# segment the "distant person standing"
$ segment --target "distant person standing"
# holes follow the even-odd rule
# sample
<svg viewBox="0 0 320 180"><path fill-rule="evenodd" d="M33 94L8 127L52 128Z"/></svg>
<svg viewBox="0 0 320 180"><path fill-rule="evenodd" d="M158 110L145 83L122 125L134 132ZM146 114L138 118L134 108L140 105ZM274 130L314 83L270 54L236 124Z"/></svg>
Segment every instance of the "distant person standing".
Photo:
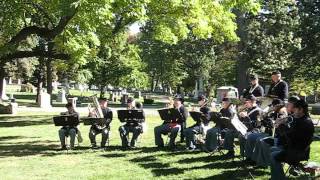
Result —
<svg viewBox="0 0 320 180"><path fill-rule="evenodd" d="M268 92L267 96L274 98L277 98L282 100L285 101L288 99L288 84L280 78L282 78L280 71L276 71L272 73L272 83Z"/></svg>
<svg viewBox="0 0 320 180"><path fill-rule="evenodd" d="M250 80L250 86L246 89L245 89L243 93L243 97L246 97L250 95L254 95L256 98L263 97L264 95L264 90L262 86L260 85L259 84L259 80L258 75L254 74L252 76L251 74L249 78Z"/></svg>

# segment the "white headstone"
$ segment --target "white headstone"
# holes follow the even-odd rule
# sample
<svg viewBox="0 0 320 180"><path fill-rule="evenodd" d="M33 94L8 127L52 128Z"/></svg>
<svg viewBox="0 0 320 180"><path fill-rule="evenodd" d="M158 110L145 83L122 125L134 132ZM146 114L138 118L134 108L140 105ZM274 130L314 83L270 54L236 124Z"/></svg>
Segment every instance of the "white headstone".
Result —
<svg viewBox="0 0 320 180"><path fill-rule="evenodd" d="M55 81L52 83L53 91L57 91L58 89L58 83L59 82Z"/></svg>
<svg viewBox="0 0 320 180"><path fill-rule="evenodd" d="M13 78L9 77L8 84L12 84L12 79Z"/></svg>
<svg viewBox="0 0 320 180"><path fill-rule="evenodd" d="M49 108L53 107L51 105L51 98L49 94L45 92L41 92L40 97L40 99L39 104L41 108Z"/></svg>
<svg viewBox="0 0 320 180"><path fill-rule="evenodd" d="M18 79L17 82L18 85L21 85L21 79Z"/></svg>
<svg viewBox="0 0 320 180"><path fill-rule="evenodd" d="M77 99L79 98L76 97L72 97L74 98L68 98L68 102L72 103L73 107L76 108L77 103Z"/></svg>
<svg viewBox="0 0 320 180"><path fill-rule="evenodd" d="M66 97L66 93L64 89L62 89L62 90L58 92L57 101L58 102L66 103L67 102Z"/></svg>
<svg viewBox="0 0 320 180"><path fill-rule="evenodd" d="M6 80L4 77L3 82L3 88L1 96L2 101L3 100L8 100L9 99L7 95L6 94Z"/></svg>

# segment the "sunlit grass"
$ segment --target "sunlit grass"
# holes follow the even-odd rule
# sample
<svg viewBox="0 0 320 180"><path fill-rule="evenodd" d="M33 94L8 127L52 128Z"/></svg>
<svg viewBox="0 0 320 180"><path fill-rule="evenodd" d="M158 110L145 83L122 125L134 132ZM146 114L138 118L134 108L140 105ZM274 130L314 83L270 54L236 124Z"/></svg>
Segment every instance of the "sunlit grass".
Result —
<svg viewBox="0 0 320 180"><path fill-rule="evenodd" d="M0 169L1 179L244 179L249 178L248 169L243 168L241 161L236 158L235 161L229 160L223 160L220 155L207 156L209 154L202 152L189 152L183 151L185 144L178 146L181 150L176 152L172 152L167 150L159 150L154 147L153 127L161 123L158 117L152 116L147 116L148 127L148 131L142 135L137 149L124 151L120 148L120 140L118 130L120 123L116 118L112 121L110 147L105 151L100 149L94 150L88 148L90 144L88 137L89 126L80 125L80 129L84 138L84 141L77 150L69 151L57 151L59 144L57 132L59 128L54 126L51 118L56 113L32 112L20 114L17 116L0 116ZM250 165L248 168L256 179L269 179L269 169L255 169ZM319 141L312 143L311 161L315 161L320 162ZM98 143L100 140L100 136L98 136ZM188 124L193 124L190 120Z"/></svg>

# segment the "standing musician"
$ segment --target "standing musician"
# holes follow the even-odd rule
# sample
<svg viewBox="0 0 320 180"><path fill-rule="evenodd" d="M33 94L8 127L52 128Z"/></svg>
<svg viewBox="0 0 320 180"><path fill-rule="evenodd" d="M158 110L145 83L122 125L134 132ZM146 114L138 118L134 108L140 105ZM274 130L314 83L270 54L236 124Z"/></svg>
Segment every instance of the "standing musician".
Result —
<svg viewBox="0 0 320 180"><path fill-rule="evenodd" d="M109 137L110 125L111 122L113 117L113 114L110 108L108 108L108 103L106 98L100 98L99 100L99 104L101 108L103 115L106 121L106 124L102 126L98 124L93 124L90 129L89 134L89 138L91 143L91 147L93 148L97 148L96 141L96 135L100 134L101 132L102 137L101 144L101 148L105 148L106 143ZM89 117L97 117L97 116L96 112L92 111L89 112Z"/></svg>
<svg viewBox="0 0 320 180"><path fill-rule="evenodd" d="M253 164L256 162L252 160L253 158L253 152L256 148L255 146L260 139L270 136L272 136L273 132L273 123L276 119L283 118L288 116L287 111L285 107L285 105L283 101L279 99L274 99L271 105L272 107L271 111L267 112L266 116L262 118L261 123L260 132L257 132L249 134L248 135L245 142L245 152L246 162Z"/></svg>
<svg viewBox="0 0 320 180"><path fill-rule="evenodd" d="M219 144L218 140L219 141L218 137L222 130L226 129L228 127L223 127L216 124L216 126L208 130L206 136L205 147L207 151L212 152L218 149ZM222 108L220 111L220 117L216 117L218 118L231 119L234 115L233 105L229 99L230 98L223 98L222 101Z"/></svg>
<svg viewBox="0 0 320 180"><path fill-rule="evenodd" d="M288 96L288 84L284 81L281 79L281 75L280 71L276 71L274 72L273 72L271 77L272 79L272 83L269 89L267 96L269 96L273 98L277 98L282 100L285 101L287 100Z"/></svg>
<svg viewBox="0 0 320 180"><path fill-rule="evenodd" d="M164 144L163 139L161 136L162 134L166 134L170 133L170 136L169 147L174 149L175 147L175 140L177 136L177 135L180 131L183 123L184 124L185 123L188 116L188 112L187 110L182 103L183 99L182 96L178 95L177 94L174 98L174 108L176 108L179 112L181 116L177 119L172 119L170 122L166 121L161 125L154 128L155 142L155 144L159 147L164 147Z"/></svg>
<svg viewBox="0 0 320 180"><path fill-rule="evenodd" d="M246 97L250 95L254 95L256 98L261 97L265 96L264 95L264 90L262 86L260 85L259 84L259 80L258 75L254 74L255 75L250 75L249 77L251 85L250 83L250 86L246 89L245 89L243 93L243 97Z"/></svg>
<svg viewBox="0 0 320 180"><path fill-rule="evenodd" d="M261 113L261 109L257 106L256 96L250 95L245 99L245 106L246 110L239 113L240 121L246 125L248 129L248 132L254 132L256 131L259 124L259 123L258 119ZM234 157L234 137L238 137L240 145L240 152L243 157L244 155L245 137L244 137L239 133L236 131L232 129L226 131L225 135L224 144L224 148L228 150L228 152L226 155L227 158L231 158Z"/></svg>
<svg viewBox="0 0 320 180"><path fill-rule="evenodd" d="M61 144L61 148L62 150L66 150L67 148L65 143L66 139L66 137L70 136L70 149L72 149L74 148L75 138L77 133L81 142L82 137L81 139L80 131L79 131L76 126L63 126L59 131L59 136ZM62 115L68 115L76 117L79 119L79 113L75 111L75 110L72 103L70 102L68 103L67 103L65 107L67 108L67 112L64 112L60 114Z"/></svg>
<svg viewBox="0 0 320 180"><path fill-rule="evenodd" d="M281 147L284 143L278 140L280 135L277 128L273 127L274 128L272 136L267 137L259 140L256 143L256 144L255 148L253 152L252 159L257 165L261 167L265 167L270 166L270 161L271 163L270 157L270 153L271 153L273 149L277 149L277 147ZM292 116L293 114L293 107L295 103L299 100L299 97L295 96L293 96L288 99L288 103L287 104L286 109L288 116L288 118ZM277 119L281 118L281 111L280 109L278 116L279 114L279 118L276 119L275 123L277 123ZM272 148L270 147L275 146ZM272 125L275 126L275 125L276 124Z"/></svg>
<svg viewBox="0 0 320 180"><path fill-rule="evenodd" d="M200 95L198 98L198 104L200 107L200 112L202 113L202 117L201 120L196 122L196 124L195 124L190 127L186 129L184 133L186 138L186 146L188 150L192 150L196 149L196 134L198 134L203 133L200 131L204 131L205 128L209 126L210 115L209 114L210 109L207 105L208 100L206 98L204 95Z"/></svg>
<svg viewBox="0 0 320 180"><path fill-rule="evenodd" d="M310 145L313 139L314 127L313 123L309 116L308 109L308 105L305 101L301 99L296 102L293 107L294 112L292 120L288 120L279 125L278 129L282 129L279 133L283 133L282 140L285 144L283 148L279 148L271 153L271 179L285 179L285 175L283 169L282 162L295 161L300 161L302 157L308 156L310 149Z"/></svg>
<svg viewBox="0 0 320 180"><path fill-rule="evenodd" d="M140 120L135 122L128 122L125 124L119 127L120 136L122 141L122 147L126 148L130 147L134 148L136 145L137 140L139 136L139 135L143 133L143 127L142 123L146 122L145 121L145 115L143 111L143 119ZM136 104L134 99L131 97L129 97L127 101L127 109L130 110L142 110L142 105L143 104L139 103ZM129 146L129 141L128 136L131 131L133 134Z"/></svg>

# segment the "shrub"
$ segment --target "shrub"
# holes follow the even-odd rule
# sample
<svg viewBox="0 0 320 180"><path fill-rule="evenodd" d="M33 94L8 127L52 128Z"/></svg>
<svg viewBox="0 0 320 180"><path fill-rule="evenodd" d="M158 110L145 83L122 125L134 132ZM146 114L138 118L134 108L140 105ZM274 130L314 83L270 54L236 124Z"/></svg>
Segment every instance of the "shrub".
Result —
<svg viewBox="0 0 320 180"><path fill-rule="evenodd" d="M153 104L154 103L154 99L144 99L144 104Z"/></svg>

